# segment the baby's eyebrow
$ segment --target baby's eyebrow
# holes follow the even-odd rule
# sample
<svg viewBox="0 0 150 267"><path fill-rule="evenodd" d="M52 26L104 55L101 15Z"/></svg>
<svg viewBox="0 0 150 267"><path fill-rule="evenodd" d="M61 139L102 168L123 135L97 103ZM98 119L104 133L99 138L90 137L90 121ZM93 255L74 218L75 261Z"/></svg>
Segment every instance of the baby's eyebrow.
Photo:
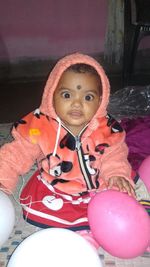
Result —
<svg viewBox="0 0 150 267"><path fill-rule="evenodd" d="M74 91L72 89L65 87L61 87L57 89L60 91L64 91L65 90L70 91Z"/></svg>
<svg viewBox="0 0 150 267"><path fill-rule="evenodd" d="M85 91L86 95L88 93L93 93L94 94L99 95L99 92L96 90L91 90L93 89Z"/></svg>

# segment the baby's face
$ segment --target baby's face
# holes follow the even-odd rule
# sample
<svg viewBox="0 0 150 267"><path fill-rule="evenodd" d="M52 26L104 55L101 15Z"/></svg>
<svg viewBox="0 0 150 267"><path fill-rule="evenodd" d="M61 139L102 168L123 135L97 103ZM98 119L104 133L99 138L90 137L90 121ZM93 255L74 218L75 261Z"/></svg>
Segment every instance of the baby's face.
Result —
<svg viewBox="0 0 150 267"><path fill-rule="evenodd" d="M96 112L100 104L101 98L101 84L99 80L95 75L88 73L78 73L71 71L66 71L62 75L54 94L53 102L56 113L61 120L68 129L75 135L79 134L86 124L92 119Z"/></svg>

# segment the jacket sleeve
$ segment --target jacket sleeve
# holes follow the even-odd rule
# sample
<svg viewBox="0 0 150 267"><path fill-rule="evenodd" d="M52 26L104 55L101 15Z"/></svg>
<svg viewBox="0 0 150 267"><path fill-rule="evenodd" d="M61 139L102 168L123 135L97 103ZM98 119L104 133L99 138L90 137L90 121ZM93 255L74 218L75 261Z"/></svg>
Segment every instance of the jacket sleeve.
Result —
<svg viewBox="0 0 150 267"><path fill-rule="evenodd" d="M114 143L114 144L107 148L106 148L105 152L102 157L101 162L101 175L102 179L106 182L112 177L116 176L120 176L123 177L130 182L133 187L134 185L134 183L131 177L131 173L132 171L131 166L128 161L127 156L128 158L128 148L124 140L125 138L125 133L123 132L118 141Z"/></svg>
<svg viewBox="0 0 150 267"><path fill-rule="evenodd" d="M31 143L20 135L15 129L12 132L14 139L11 143L7 143L2 146L0 150L0 189L4 190L8 193L12 193L12 192L15 188L18 181L19 174L20 175L22 175L29 171L31 167L34 163L36 159L40 154L40 150L39 146Z"/></svg>

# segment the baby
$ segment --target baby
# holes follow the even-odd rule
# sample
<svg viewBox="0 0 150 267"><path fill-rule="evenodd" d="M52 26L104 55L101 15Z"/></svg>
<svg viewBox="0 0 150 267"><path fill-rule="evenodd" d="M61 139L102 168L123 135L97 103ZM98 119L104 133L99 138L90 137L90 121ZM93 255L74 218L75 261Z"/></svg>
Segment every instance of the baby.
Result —
<svg viewBox="0 0 150 267"><path fill-rule="evenodd" d="M43 228L52 227L62 227L77 231L89 228L87 214L87 207L92 195L109 188L113 188L122 192L126 192L130 195L134 196L134 185L131 167L127 159L128 153L128 149L125 143L125 132L116 120L111 117L107 112L110 90L108 79L102 67L92 58L86 55L75 53L65 57L59 61L51 72L45 87L40 107L15 123L12 132L14 140L10 143L5 144L0 150L0 179L1 189L6 191L11 194L15 188L18 181L18 177L29 171L32 165L37 161L37 170L28 181L21 193L20 200L23 210L23 216L29 223Z"/></svg>

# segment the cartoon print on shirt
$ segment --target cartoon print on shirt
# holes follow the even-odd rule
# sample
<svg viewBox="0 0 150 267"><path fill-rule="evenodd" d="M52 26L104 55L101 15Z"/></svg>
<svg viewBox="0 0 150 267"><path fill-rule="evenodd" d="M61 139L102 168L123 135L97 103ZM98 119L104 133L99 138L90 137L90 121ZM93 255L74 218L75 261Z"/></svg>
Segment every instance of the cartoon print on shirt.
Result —
<svg viewBox="0 0 150 267"><path fill-rule="evenodd" d="M123 132L123 128L121 126L111 115L107 114L106 118L108 119L107 126L110 127L111 127L111 133L114 133Z"/></svg>
<svg viewBox="0 0 150 267"><path fill-rule="evenodd" d="M76 148L76 142L74 136L73 136L69 133L67 133L60 142L60 148L64 149L63 148L65 147L69 149L70 150L74 151Z"/></svg>
<svg viewBox="0 0 150 267"><path fill-rule="evenodd" d="M91 167L90 164L91 161L95 161L96 160L94 156L86 154L85 153L84 157L86 165L86 166L88 170L91 175L95 175L97 171L97 170Z"/></svg>
<svg viewBox="0 0 150 267"><path fill-rule="evenodd" d="M40 113L40 109L38 108L36 109L35 109L34 113L33 113L36 118L39 119L40 119L40 116L43 115L44 117L44 115L41 111Z"/></svg>
<svg viewBox="0 0 150 267"><path fill-rule="evenodd" d="M49 171L50 174L55 177L59 177L63 172L66 173L70 171L72 169L73 165L71 162L67 161L62 161L62 162L58 164L58 165L51 169Z"/></svg>
<svg viewBox="0 0 150 267"><path fill-rule="evenodd" d="M63 206L63 199L61 198L57 198L54 196L50 196L49 195L45 196L42 200L42 203L49 209L56 211L61 209Z"/></svg>
<svg viewBox="0 0 150 267"><path fill-rule="evenodd" d="M24 120L22 119L21 119L19 120L14 123L14 127L17 128L18 126L18 125L22 124L20 125L28 123Z"/></svg>
<svg viewBox="0 0 150 267"><path fill-rule="evenodd" d="M95 148L95 152L99 152L101 155L104 154L105 148L109 147L110 146L106 143L100 143L102 144L98 144Z"/></svg>

